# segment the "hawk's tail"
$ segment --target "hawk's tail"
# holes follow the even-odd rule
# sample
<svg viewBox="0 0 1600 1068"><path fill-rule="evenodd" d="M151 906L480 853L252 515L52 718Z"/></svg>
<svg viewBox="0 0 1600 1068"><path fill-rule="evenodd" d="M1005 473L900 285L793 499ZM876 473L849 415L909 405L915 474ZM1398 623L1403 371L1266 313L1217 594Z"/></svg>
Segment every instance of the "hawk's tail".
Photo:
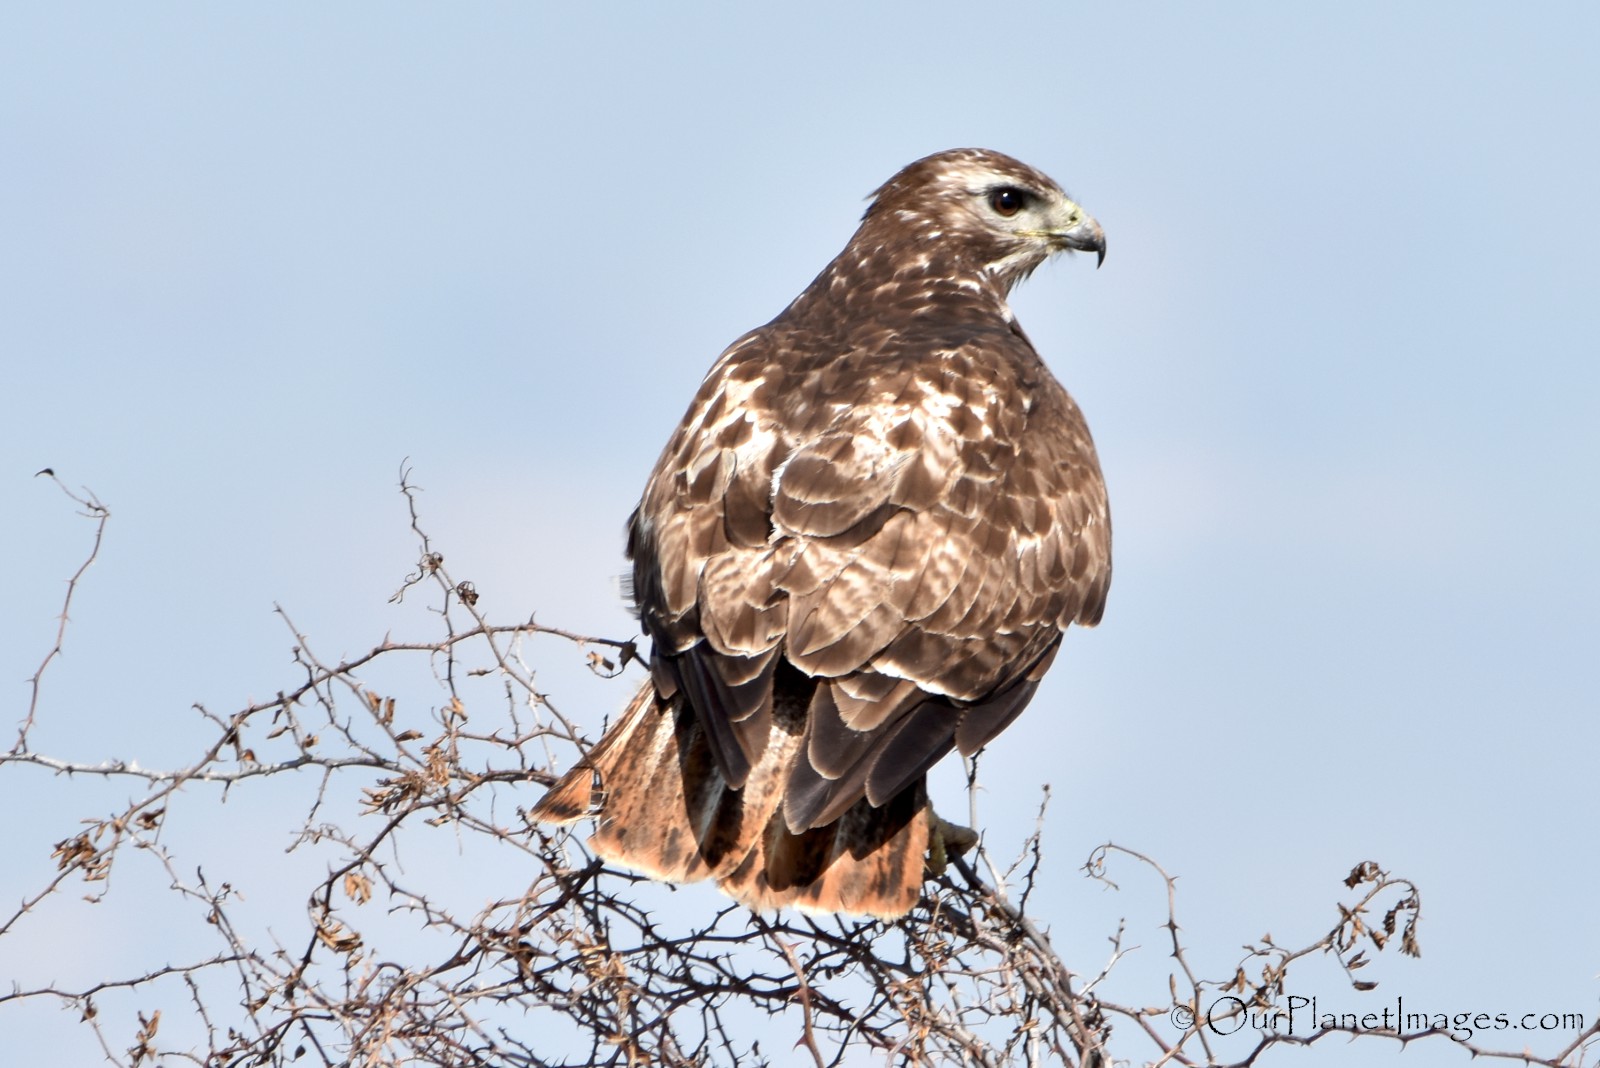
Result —
<svg viewBox="0 0 1600 1068"><path fill-rule="evenodd" d="M727 787L696 716L681 697L662 701L648 680L616 723L582 761L558 781L530 813L534 819L567 824L592 815L598 821L590 846L602 857L667 882L687 882L714 877L725 892L754 909L795 906L808 911L857 913L893 919L907 912L919 899L930 832L930 814L921 778L879 809L863 798L834 822L796 835L788 830L781 811L782 794L801 743L805 705L779 699L773 711L772 735L741 790Z"/></svg>

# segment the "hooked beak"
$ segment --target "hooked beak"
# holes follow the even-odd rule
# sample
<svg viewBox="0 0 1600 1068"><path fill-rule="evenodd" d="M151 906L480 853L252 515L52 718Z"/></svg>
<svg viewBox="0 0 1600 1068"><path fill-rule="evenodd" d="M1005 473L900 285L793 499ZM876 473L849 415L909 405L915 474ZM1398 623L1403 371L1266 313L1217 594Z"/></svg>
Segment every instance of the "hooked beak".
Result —
<svg viewBox="0 0 1600 1068"><path fill-rule="evenodd" d="M1073 202L1067 201L1065 205L1067 216L1062 226L1047 232L1052 244L1060 248L1081 251L1094 251L1097 255L1097 269L1103 263L1106 252L1106 239L1101 225Z"/></svg>

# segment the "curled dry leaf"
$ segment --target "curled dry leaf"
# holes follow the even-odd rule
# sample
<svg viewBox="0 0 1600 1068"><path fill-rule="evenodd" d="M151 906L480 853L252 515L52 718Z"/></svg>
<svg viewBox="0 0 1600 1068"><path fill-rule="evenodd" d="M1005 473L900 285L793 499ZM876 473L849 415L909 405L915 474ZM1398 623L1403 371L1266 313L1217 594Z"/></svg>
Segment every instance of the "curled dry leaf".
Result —
<svg viewBox="0 0 1600 1068"><path fill-rule="evenodd" d="M358 904L365 904L372 898L372 884L368 877L357 871L352 871L345 875L343 884L345 893L350 899Z"/></svg>

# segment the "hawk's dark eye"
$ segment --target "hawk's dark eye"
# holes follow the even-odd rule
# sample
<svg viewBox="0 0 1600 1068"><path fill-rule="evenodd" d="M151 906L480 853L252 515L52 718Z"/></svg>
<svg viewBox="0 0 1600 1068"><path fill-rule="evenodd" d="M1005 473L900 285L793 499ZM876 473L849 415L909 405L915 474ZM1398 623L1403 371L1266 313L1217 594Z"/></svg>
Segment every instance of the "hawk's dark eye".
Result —
<svg viewBox="0 0 1600 1068"><path fill-rule="evenodd" d="M1002 187L994 190L990 193L989 200L990 207L998 214L1008 218L1014 216L1025 206L1027 199L1027 194L1022 190L1012 187Z"/></svg>

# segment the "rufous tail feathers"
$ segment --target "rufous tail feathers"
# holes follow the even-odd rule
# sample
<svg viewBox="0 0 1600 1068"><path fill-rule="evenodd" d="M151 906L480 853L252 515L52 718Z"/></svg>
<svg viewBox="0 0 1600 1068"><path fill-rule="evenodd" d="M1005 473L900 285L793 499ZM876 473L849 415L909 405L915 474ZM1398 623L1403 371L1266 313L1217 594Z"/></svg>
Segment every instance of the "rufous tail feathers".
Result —
<svg viewBox="0 0 1600 1068"><path fill-rule="evenodd" d="M598 823L589 845L600 856L664 882L688 882L713 877L723 891L754 910L793 906L813 912L839 912L895 918L909 911L918 900L929 843L931 814L921 779L878 809L863 798L832 823L796 835L787 830L780 805L803 735L805 704L780 694L773 709L771 737L741 790L727 787L696 716L681 696L661 701L647 680L619 720L581 762L558 780L531 812L533 819L567 824L592 815Z"/></svg>

